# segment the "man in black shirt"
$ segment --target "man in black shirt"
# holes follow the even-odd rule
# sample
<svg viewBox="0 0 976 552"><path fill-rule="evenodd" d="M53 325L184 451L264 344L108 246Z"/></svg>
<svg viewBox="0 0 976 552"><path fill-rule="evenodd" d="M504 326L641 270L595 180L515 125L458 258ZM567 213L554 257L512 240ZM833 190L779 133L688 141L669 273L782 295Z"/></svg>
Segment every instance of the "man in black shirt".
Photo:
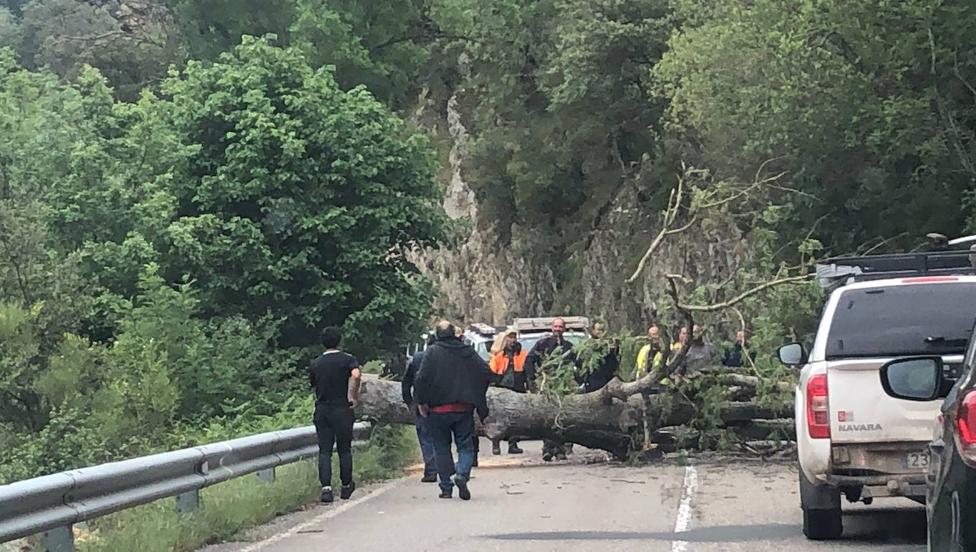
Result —
<svg viewBox="0 0 976 552"><path fill-rule="evenodd" d="M316 396L314 419L319 445L319 477L322 487L320 499L325 503L331 503L334 499L332 489L332 451L335 444L340 460L341 499L348 499L356 488L352 476L352 451L354 408L358 400L361 372L356 358L337 349L342 338L340 329L328 326L322 333L322 342L326 350L309 365L309 379Z"/></svg>

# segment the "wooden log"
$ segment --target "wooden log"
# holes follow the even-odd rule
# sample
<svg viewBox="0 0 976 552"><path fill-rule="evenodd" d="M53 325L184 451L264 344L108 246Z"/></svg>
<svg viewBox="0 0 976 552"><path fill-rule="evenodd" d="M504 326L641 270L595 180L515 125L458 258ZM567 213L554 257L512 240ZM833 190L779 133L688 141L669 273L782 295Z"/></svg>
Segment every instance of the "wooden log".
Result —
<svg viewBox="0 0 976 552"><path fill-rule="evenodd" d="M678 396L667 394L649 394L645 403L644 394L652 390L651 386L636 382L624 382L616 379L602 389L591 393L553 398L536 394L520 394L506 389L492 388L488 391L489 415L479 431L494 442L512 437L527 439L552 439L606 451L622 459L631 451L640 449L643 445L644 417L648 417L652 428L681 425L691 421L696 413L695 407ZM399 382L365 374L362 384L358 414L381 422L413 424L415 416L403 401ZM780 418L785 411L792 411L792 404L773 409L752 403L729 402L720 406L721 418L725 423L745 422L755 418Z"/></svg>

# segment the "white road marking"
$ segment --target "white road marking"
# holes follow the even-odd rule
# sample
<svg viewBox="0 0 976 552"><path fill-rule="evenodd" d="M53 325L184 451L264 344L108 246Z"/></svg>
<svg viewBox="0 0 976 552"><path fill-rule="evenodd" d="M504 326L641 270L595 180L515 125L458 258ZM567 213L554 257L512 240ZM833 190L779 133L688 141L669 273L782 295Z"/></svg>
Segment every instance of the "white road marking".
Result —
<svg viewBox="0 0 976 552"><path fill-rule="evenodd" d="M289 530L252 544L239 550L238 552L256 552L268 546L279 542L311 528L356 506L362 504L382 495L405 482L407 478L402 478L391 481L356 500L346 501L337 507L329 509L322 514L310 520L295 526Z"/></svg>
<svg viewBox="0 0 976 552"><path fill-rule="evenodd" d="M681 533L687 531L690 525L692 514L692 499L697 490L698 484L697 470L693 466L687 466L685 472L682 497L678 509L674 530L675 534ZM688 543L689 542L676 540L672 542L672 552L686 552Z"/></svg>

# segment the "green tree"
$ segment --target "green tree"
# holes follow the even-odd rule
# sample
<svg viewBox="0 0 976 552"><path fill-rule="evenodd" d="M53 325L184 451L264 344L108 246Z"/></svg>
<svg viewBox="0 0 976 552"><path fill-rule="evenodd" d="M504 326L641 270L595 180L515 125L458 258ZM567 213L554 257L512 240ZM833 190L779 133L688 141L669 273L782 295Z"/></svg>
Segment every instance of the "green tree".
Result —
<svg viewBox="0 0 976 552"><path fill-rule="evenodd" d="M722 173L744 177L765 160L778 159L770 168L787 170L789 186L803 193L794 195L794 211L784 219L784 230L803 235L815 226L817 238L837 251L849 251L872 239L893 238L892 247L912 245L927 231L959 232L965 216L958 208L964 192L972 186L973 119L972 54L976 41L964 31L976 16L972 8L928 0L852 3L828 0L795 3L786 8L779 1L715 2L703 10L701 1L676 2L678 14L686 23L669 41L670 50L655 70L663 96L668 99L670 129L681 139L683 156Z"/></svg>
<svg viewBox="0 0 976 552"><path fill-rule="evenodd" d="M466 2L466 18L457 19L452 33L463 36L466 58L463 107L473 106L469 126L473 139L469 178L490 220L498 220L503 230L513 222L534 227L556 227L553 233L580 237L597 224L603 207L614 197L619 187L633 176L645 155L655 155L659 147L656 132L663 105L650 95L650 70L663 52L669 29L668 3L657 0L602 1L550 0L539 2L507 0L490 4Z"/></svg>
<svg viewBox="0 0 976 552"><path fill-rule="evenodd" d="M447 34L436 21L451 2L423 0L392 0L384 2L362 2L355 0L295 0L296 15L289 34L291 43L301 48L315 67L335 66L335 80L345 90L359 85L365 85L375 97L397 110L408 110L414 104L417 92L423 85L424 69L436 70L429 65L435 46Z"/></svg>
<svg viewBox="0 0 976 552"><path fill-rule="evenodd" d="M19 21L9 9L0 6L0 48L11 48L16 50L20 45L22 38L22 32Z"/></svg>
<svg viewBox="0 0 976 552"><path fill-rule="evenodd" d="M162 265L171 282L188 275L200 291L201 310L207 316L243 316L252 321L269 314L282 323L282 345L306 345L315 342L316 329L325 324L347 324L356 347L393 347L390 337L416 326L424 315L426 294L405 254L409 248L434 244L443 236L443 218L436 204L437 194L427 139L408 128L362 88L342 92L328 70L313 70L298 50L277 48L265 39L245 38L243 44L211 65L193 63L163 85L173 127L195 151L187 163L186 174L172 185L177 201L177 219L168 230Z"/></svg>
<svg viewBox="0 0 976 552"><path fill-rule="evenodd" d="M113 84L120 95L128 99L136 99L142 87L163 77L169 64L181 61L184 55L182 41L167 9L150 3L148 7L140 8L134 17L128 17L133 11L131 7L110 2L100 3L71 0L32 0L23 7L21 27L23 36L20 51L23 63L32 68L47 67L63 77L74 77L87 65L98 68Z"/></svg>

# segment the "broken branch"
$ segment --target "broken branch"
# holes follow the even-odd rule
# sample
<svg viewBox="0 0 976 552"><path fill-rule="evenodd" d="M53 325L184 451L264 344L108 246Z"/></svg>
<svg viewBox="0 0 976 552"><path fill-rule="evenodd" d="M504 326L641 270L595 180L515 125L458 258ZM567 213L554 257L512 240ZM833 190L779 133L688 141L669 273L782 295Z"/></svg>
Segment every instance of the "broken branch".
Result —
<svg viewBox="0 0 976 552"><path fill-rule="evenodd" d="M709 305L692 305L684 304L678 305L683 309L693 312L713 312L727 309L761 292L773 287L786 284L799 283L811 279L814 274L804 274L797 276L782 278L764 283L742 293L727 301Z"/></svg>

